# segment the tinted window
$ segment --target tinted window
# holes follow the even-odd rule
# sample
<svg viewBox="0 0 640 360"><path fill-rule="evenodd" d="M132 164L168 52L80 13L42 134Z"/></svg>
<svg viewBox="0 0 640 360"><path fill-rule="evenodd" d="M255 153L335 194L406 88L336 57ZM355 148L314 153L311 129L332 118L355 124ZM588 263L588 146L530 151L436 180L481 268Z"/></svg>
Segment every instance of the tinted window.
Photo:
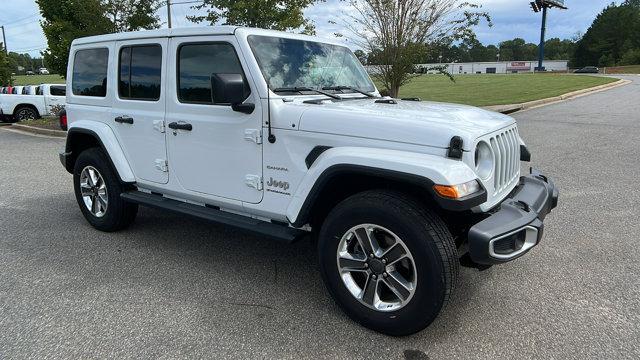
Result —
<svg viewBox="0 0 640 360"><path fill-rule="evenodd" d="M108 49L103 48L95 49L80 50L76 52L74 63L72 85L72 91L74 95L104 97L106 96L107 88Z"/></svg>
<svg viewBox="0 0 640 360"><path fill-rule="evenodd" d="M28 87L24 87L22 90L22 94L24 95L28 95L29 93L29 89Z"/></svg>
<svg viewBox="0 0 640 360"><path fill-rule="evenodd" d="M238 58L232 45L223 43L212 43L210 44L191 44L181 46L179 50L179 68L178 91L179 98L181 102L213 104L212 98L211 79L211 74L243 74L242 68ZM247 84L247 95L249 95L249 88Z"/></svg>
<svg viewBox="0 0 640 360"><path fill-rule="evenodd" d="M161 82L162 54L162 47L155 45L150 46L139 46L122 48L120 53L119 80L119 94L121 98L125 98L143 100L158 100L160 96Z"/></svg>
<svg viewBox="0 0 640 360"><path fill-rule="evenodd" d="M51 86L50 88L50 92L52 96L66 96L66 87L64 86Z"/></svg>
<svg viewBox="0 0 640 360"><path fill-rule="evenodd" d="M42 86L38 86L36 89L36 95L43 95L43 91Z"/></svg>

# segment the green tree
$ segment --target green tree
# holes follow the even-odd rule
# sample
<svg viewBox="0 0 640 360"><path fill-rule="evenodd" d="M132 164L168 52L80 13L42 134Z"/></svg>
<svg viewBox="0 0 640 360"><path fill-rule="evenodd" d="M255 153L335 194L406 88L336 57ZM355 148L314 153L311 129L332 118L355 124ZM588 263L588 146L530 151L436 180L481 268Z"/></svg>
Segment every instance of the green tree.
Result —
<svg viewBox="0 0 640 360"><path fill-rule="evenodd" d="M605 8L596 18L581 40L577 43L574 55L573 64L578 67L594 65L611 66L620 63L623 57L634 50L640 48L640 0L628 0L619 5L614 3ZM628 55L625 60L629 59Z"/></svg>
<svg viewBox="0 0 640 360"><path fill-rule="evenodd" d="M396 97L401 86L405 84L414 76L416 60L432 52L430 45L451 43L464 40L475 36L472 29L484 19L491 25L489 14L477 10L481 7L463 0L350 0L353 11L347 26L354 36L354 41L370 53L376 52L376 59L378 63L372 76L381 83L392 97Z"/></svg>
<svg viewBox="0 0 640 360"><path fill-rule="evenodd" d="M36 0L43 18L41 25L49 46L43 53L44 60L53 72L66 76L69 50L72 42L76 38L122 31L131 31L156 28L159 26L159 19L153 14L153 10L160 2L153 0Z"/></svg>
<svg viewBox="0 0 640 360"><path fill-rule="evenodd" d="M142 29L153 29L160 27L160 20L156 13L159 8L165 4L165 1L155 0L102 0L106 15L112 23L114 28L114 32L134 31Z"/></svg>
<svg viewBox="0 0 640 360"><path fill-rule="evenodd" d="M197 10L206 10L208 14L199 16L189 16L188 19L195 23L207 22L211 25L219 24L244 26L285 31L296 30L312 35L316 30L313 22L305 18L303 11L308 7L323 0L209 0L203 0L203 3L192 7Z"/></svg>
<svg viewBox="0 0 640 360"><path fill-rule="evenodd" d="M8 59L5 52L3 43L0 43L0 85L7 85L11 84L11 70Z"/></svg>

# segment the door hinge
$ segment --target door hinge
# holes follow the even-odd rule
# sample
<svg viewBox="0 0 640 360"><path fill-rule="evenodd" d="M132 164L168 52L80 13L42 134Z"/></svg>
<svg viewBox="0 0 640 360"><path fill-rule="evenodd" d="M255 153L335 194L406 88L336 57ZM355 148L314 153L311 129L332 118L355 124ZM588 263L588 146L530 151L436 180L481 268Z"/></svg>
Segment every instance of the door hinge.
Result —
<svg viewBox="0 0 640 360"><path fill-rule="evenodd" d="M155 162L155 168L163 172L168 172L168 161L165 159L156 159Z"/></svg>
<svg viewBox="0 0 640 360"><path fill-rule="evenodd" d="M250 174L245 176L245 184L250 187L254 188L260 191L263 189L263 181L261 176L257 175L252 175Z"/></svg>
<svg viewBox="0 0 640 360"><path fill-rule="evenodd" d="M261 129L245 129L244 138L246 140L255 142L257 144L262 144L262 133Z"/></svg>
<svg viewBox="0 0 640 360"><path fill-rule="evenodd" d="M161 133L165 133L165 124L164 120L154 120L153 123L153 128Z"/></svg>

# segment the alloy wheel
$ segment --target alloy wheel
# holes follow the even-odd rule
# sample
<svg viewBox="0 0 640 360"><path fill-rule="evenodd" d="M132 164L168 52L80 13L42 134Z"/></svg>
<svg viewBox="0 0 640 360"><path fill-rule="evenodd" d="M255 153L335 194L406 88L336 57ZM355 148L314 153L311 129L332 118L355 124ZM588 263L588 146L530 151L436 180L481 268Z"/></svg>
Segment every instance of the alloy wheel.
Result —
<svg viewBox="0 0 640 360"><path fill-rule="evenodd" d="M98 170L91 166L87 166L82 171L80 175L80 189L83 201L87 209L95 216L99 218L105 216L108 206L108 195L106 185L102 176Z"/></svg>
<svg viewBox="0 0 640 360"><path fill-rule="evenodd" d="M395 311L407 305L415 293L417 281L417 273L414 260L409 250L403 241L391 231L381 226L372 224L362 224L349 229L341 239L337 251L337 264L340 276L348 291L362 304L375 310L384 312Z"/></svg>

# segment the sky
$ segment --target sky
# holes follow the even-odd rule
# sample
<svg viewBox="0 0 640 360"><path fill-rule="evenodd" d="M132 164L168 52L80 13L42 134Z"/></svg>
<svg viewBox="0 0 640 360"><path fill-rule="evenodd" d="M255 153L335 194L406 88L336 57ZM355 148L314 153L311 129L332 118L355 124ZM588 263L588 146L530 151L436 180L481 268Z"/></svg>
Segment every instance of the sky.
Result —
<svg viewBox="0 0 640 360"><path fill-rule="evenodd" d="M540 35L541 15L532 12L529 6L530 0L476 0L472 2L482 5L482 10L488 12L495 26L491 27L483 25L475 29L480 41L486 45L494 44L517 37L523 38L528 42L538 43ZM24 53L25 51L36 57L47 45L39 23L40 17L38 7L34 0L0 0L0 26L4 25L6 30L6 40L9 51ZM571 38L578 33L584 33L601 10L613 1L611 0L565 0L569 10L554 9L549 12L547 27L547 37ZM331 37L337 32L344 32L345 15L349 10L348 3L332 0L308 8L305 15L315 22L318 36ZM186 19L187 15L195 14L194 10L190 9L191 4L174 4L172 8L173 27L197 26ZM166 6L157 13L163 21L163 27L167 27L166 20ZM175 3L183 2L187 0L171 0ZM330 20L337 23L331 25ZM354 48L354 44L347 44Z"/></svg>

